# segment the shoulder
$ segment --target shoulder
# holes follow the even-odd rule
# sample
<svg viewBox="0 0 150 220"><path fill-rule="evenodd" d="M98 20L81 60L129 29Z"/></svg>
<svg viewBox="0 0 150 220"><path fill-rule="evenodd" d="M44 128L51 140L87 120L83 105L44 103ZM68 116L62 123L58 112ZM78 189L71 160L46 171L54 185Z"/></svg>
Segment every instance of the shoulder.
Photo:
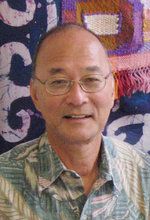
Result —
<svg viewBox="0 0 150 220"><path fill-rule="evenodd" d="M111 169L112 174L113 178L117 183L118 189L120 186L120 188L125 194L129 200L133 202L133 203L138 209L142 213L146 216L149 216L150 211L149 209L150 201L150 155L147 153L143 151L138 149L131 145L115 138L109 137L105 137L103 138L104 144L104 148L107 155L108 162ZM145 219L149 219L149 217L148 218Z"/></svg>
<svg viewBox="0 0 150 220"><path fill-rule="evenodd" d="M36 148L38 145L38 144L40 137L39 138L23 143L16 146L10 150L0 155L0 163L4 163L3 162L8 160L10 161L19 159L17 158L19 157L26 152L31 150L32 149Z"/></svg>
<svg viewBox="0 0 150 220"><path fill-rule="evenodd" d="M130 178L130 183L135 181L138 180L138 183L142 184L142 185L145 189L149 189L149 197L150 195L150 155L147 153L123 141L110 137L104 137L104 144L106 153L110 163L112 164L112 166L117 173L119 173L119 176L129 181Z"/></svg>
<svg viewBox="0 0 150 220"><path fill-rule="evenodd" d="M35 157L35 152L38 152L39 144L41 137L41 135L39 138L32 140L28 142L26 142L16 146L9 151L4 153L0 155L0 175L4 176L8 176L9 172L10 173L14 175L23 171L25 161L28 160L32 159L33 152Z"/></svg>
<svg viewBox="0 0 150 220"><path fill-rule="evenodd" d="M103 138L106 150L111 157L113 158L117 158L122 161L127 162L127 161L134 164L134 166L143 167L149 167L150 169L150 156L148 153L141 150L132 145L128 144L130 143L125 142L113 137L106 137L104 136Z"/></svg>
<svg viewBox="0 0 150 220"><path fill-rule="evenodd" d="M33 177L33 173L35 172L31 172L33 167L33 163L38 162L38 156L40 145L41 143L42 145L42 135L38 138L28 142L18 145L9 151L1 155L0 156L0 181L1 187L3 183L4 189L6 185L8 189L11 185L18 188L17 189L18 191L22 191L25 187L29 174L27 173L32 173L32 179ZM31 164L31 166L28 165ZM31 169L28 168L32 167L31 168Z"/></svg>
<svg viewBox="0 0 150 220"><path fill-rule="evenodd" d="M33 213L32 209L35 205L30 203L36 198L37 182L37 178L36 173L33 166L35 162L38 157L38 153L40 144L42 144L41 137L33 140L22 144L18 145L9 151L1 155L0 156L0 207L2 215L7 216L12 216L15 209L16 216L21 216L19 219L25 218L30 219L38 219L38 217L33 218L35 214ZM26 213L22 213L20 215L20 211L23 207L25 211L26 209ZM2 207L1 204L1 198L2 200Z"/></svg>
<svg viewBox="0 0 150 220"><path fill-rule="evenodd" d="M150 155L147 153L141 150L137 149L133 146L127 143L112 137L104 137L104 141L105 149L109 163L113 171L112 172L118 175L121 183L126 192L129 197L133 197L131 198L136 201L136 198L139 197L144 198L145 202L145 204L149 204L150 200Z"/></svg>
<svg viewBox="0 0 150 220"><path fill-rule="evenodd" d="M136 189L136 190L135 194L141 192L141 188L142 189L144 197L147 197L146 201L149 201L150 197L150 155L147 153L141 150L137 149L133 146L127 143L112 137L104 137L104 142L106 154L110 164L115 173L118 173L120 179L123 185L127 192L130 188ZM131 191L128 195L130 196Z"/></svg>

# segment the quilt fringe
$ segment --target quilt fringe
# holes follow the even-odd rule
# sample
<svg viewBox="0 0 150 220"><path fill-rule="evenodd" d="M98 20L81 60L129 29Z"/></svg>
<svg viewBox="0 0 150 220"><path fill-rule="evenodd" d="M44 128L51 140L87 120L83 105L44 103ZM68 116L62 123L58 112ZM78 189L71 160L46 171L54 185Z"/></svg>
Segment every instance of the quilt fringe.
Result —
<svg viewBox="0 0 150 220"><path fill-rule="evenodd" d="M137 68L139 69L131 70L123 70L116 72L115 73L115 81L116 99L118 99L122 96L129 96L129 97L134 93L138 91L141 92L145 93L149 93L150 91L150 65L149 67Z"/></svg>

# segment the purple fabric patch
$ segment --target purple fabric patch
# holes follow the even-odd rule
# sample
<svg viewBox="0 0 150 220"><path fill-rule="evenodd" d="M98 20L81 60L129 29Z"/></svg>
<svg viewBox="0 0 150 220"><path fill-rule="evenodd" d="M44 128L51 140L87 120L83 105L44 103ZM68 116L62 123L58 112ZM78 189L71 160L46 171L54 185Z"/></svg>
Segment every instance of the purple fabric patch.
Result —
<svg viewBox="0 0 150 220"><path fill-rule="evenodd" d="M109 50L108 53L110 55L118 55L116 56L124 55L132 53L136 53L143 45L143 29L142 25L143 11L143 4L139 1L141 0L128 0L128 3L125 0L125 4L131 4L133 8L133 14L129 15L133 17L132 24L134 29L133 36L133 37L130 42L122 42L118 48L113 50ZM64 12L68 10L70 14L71 14L73 15L76 11L76 4L82 2L86 2L88 1L78 0L68 1L64 0L63 2L62 0L62 10L63 8L62 15L62 21L63 23L67 22L66 17L65 15L64 17ZM88 13L83 11L81 15L82 17L82 19L86 27L89 25L85 22L85 20L84 16L90 14L90 15L99 14L114 14L100 11L98 11L92 14L91 12ZM118 29L118 33L121 33L122 29L122 24L124 17L123 19L122 14L121 10L119 14ZM106 35L106 39L109 36L111 36L111 33L110 35ZM126 19L127 21L129 20L127 19Z"/></svg>
<svg viewBox="0 0 150 220"><path fill-rule="evenodd" d="M76 2L78 1L74 0L63 0L62 3L62 10L72 10L70 11L76 10Z"/></svg>

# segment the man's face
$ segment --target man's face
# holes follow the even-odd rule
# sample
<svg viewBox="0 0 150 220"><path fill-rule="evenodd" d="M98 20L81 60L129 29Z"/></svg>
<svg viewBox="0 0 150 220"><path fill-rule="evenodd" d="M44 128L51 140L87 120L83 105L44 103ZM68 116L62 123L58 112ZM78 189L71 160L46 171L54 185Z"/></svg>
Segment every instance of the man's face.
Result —
<svg viewBox="0 0 150 220"><path fill-rule="evenodd" d="M48 93L47 92L42 84L36 80L31 83L31 95L37 108L42 114L46 122L46 126L48 134L49 140L57 144L57 142L62 143L78 144L87 143L100 135L106 123L113 104L113 81L111 75L107 80L105 88L99 92L91 93L84 92L81 88L78 83L75 83L67 94L55 96ZM60 33L55 36L46 39L41 48L37 59L36 72L36 76L43 81L47 80L53 76L61 77L62 76L72 80L79 80L84 76L88 74L101 74L105 76L110 73L109 67L104 50L99 43L97 39L90 34L82 30L68 30L64 33Z"/></svg>

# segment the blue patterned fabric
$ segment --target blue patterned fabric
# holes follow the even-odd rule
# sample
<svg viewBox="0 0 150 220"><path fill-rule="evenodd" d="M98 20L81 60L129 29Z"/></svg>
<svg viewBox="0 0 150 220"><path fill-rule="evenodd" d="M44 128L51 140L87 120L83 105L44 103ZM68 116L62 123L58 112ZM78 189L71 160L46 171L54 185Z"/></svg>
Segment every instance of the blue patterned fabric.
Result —
<svg viewBox="0 0 150 220"><path fill-rule="evenodd" d="M0 153L7 151L17 144L30 140L40 135L44 129L44 122L39 112L35 108L31 100L29 92L29 82L31 77L32 65L32 60L36 45L41 35L49 29L57 24L60 19L60 0L19 0L15 1L11 0L0 1L0 51Z"/></svg>
<svg viewBox="0 0 150 220"><path fill-rule="evenodd" d="M150 122L150 93L146 94L142 92L137 92L130 96L131 97L125 96L121 97L119 101L117 102L116 103L110 115L104 134L106 134L109 136L114 136L119 139L125 141L129 143L135 147L145 151L146 152L150 153L149 130Z"/></svg>

